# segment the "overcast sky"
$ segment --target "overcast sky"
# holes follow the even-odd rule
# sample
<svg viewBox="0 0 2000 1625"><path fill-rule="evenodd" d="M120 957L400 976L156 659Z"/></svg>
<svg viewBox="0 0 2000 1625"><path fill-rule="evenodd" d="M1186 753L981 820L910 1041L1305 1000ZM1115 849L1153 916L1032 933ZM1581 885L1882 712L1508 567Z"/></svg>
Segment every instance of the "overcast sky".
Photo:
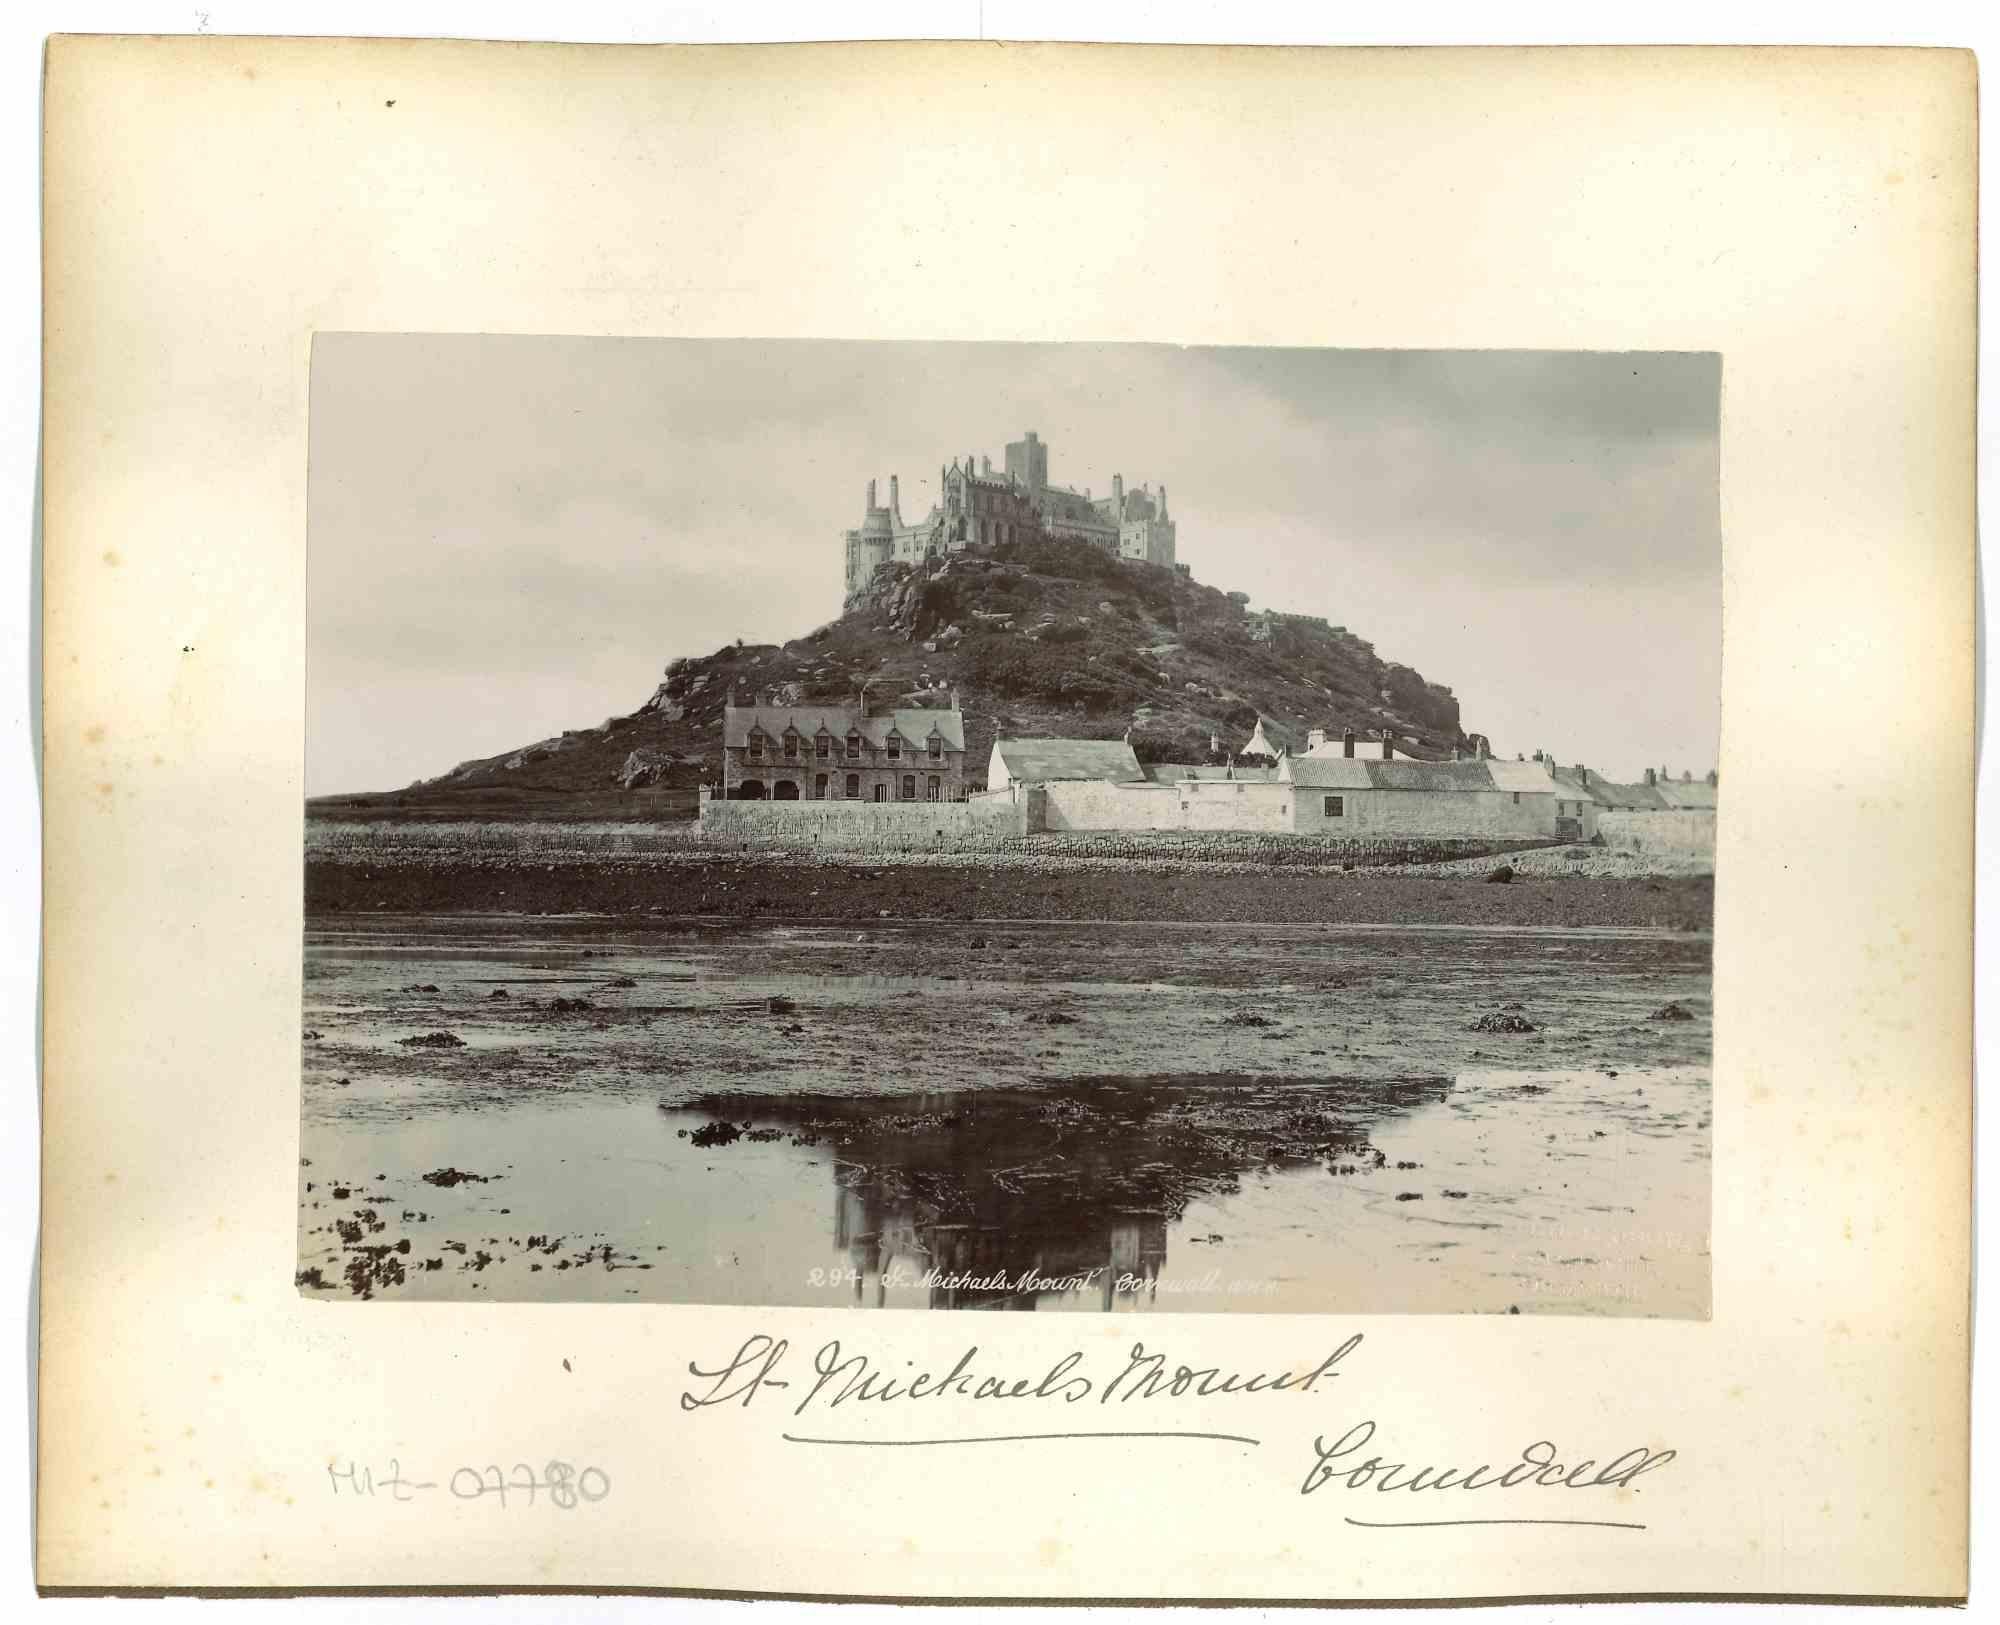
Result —
<svg viewBox="0 0 2000 1625"><path fill-rule="evenodd" d="M1155 346L931 344L320 335L312 353L307 791L384 789L638 706L673 656L797 636L839 614L845 529L860 524L868 479L900 474L904 517L918 518L936 497L940 463L970 453L994 458L1031 427L1048 443L1051 481L1105 494L1114 475L1168 486L1181 559L1199 579L1273 609L1327 616L1457 693L1465 725L1508 754L1542 749L1624 779L1653 763L1705 772L1716 760L1720 684L1719 367L1716 355L1202 349Z"/></svg>

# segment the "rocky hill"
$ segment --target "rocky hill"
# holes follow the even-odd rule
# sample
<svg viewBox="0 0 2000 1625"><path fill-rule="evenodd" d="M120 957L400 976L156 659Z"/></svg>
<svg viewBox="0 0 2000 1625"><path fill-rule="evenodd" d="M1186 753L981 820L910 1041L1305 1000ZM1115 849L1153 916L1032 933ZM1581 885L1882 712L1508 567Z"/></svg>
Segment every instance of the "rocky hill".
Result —
<svg viewBox="0 0 2000 1625"><path fill-rule="evenodd" d="M741 703L848 703L867 682L869 703L944 704L955 687L966 719L968 780L981 781L992 739L1006 735L1129 736L1142 761L1201 763L1210 760L1210 735L1238 749L1261 715L1271 741L1302 750L1310 727L1394 732L1401 752L1436 757L1467 741L1452 691L1379 656L1365 639L1319 618L1247 610L1245 595L1224 593L1164 567L1114 560L1084 544L1042 541L916 565L888 565L839 619L787 644L738 645L671 661L656 692L633 713L456 767L439 778L381 796L327 798L337 808L480 814L545 808L568 815L692 811L695 784L718 774L721 708L733 690Z"/></svg>

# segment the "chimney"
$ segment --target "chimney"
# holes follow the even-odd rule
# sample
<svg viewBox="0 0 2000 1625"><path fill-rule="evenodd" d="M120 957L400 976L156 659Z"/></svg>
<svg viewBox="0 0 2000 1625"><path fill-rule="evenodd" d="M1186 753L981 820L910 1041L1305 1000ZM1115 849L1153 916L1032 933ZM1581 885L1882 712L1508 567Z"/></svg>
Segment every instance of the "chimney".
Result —
<svg viewBox="0 0 2000 1625"><path fill-rule="evenodd" d="M1484 761L1490 759L1490 743L1485 736L1477 736L1476 759Z"/></svg>
<svg viewBox="0 0 2000 1625"><path fill-rule="evenodd" d="M990 476L991 472L990 456L982 455L980 459L981 471L982 477Z"/></svg>
<svg viewBox="0 0 2000 1625"><path fill-rule="evenodd" d="M1708 773L1706 777L1708 785L1713 788L1718 786L1718 771L1712 768Z"/></svg>
<svg viewBox="0 0 2000 1625"><path fill-rule="evenodd" d="M877 489L875 480L871 478L868 482L866 508L871 513L876 509L876 497Z"/></svg>
<svg viewBox="0 0 2000 1625"><path fill-rule="evenodd" d="M954 684L950 690L949 709L955 713L960 711L960 700L958 688Z"/></svg>
<svg viewBox="0 0 2000 1625"><path fill-rule="evenodd" d="M1382 759L1385 761L1393 759L1395 752L1395 746L1393 738L1385 729L1382 734Z"/></svg>
<svg viewBox="0 0 2000 1625"><path fill-rule="evenodd" d="M1657 782L1657 773L1654 768L1648 767L1645 771L1645 783L1647 787L1654 787Z"/></svg>
<svg viewBox="0 0 2000 1625"><path fill-rule="evenodd" d="M1460 747L1455 743L1451 748L1450 761L1457 762L1462 759Z"/></svg>
<svg viewBox="0 0 2000 1625"><path fill-rule="evenodd" d="M1113 497L1115 505L1122 511L1122 507L1124 499L1124 485L1122 474L1114 473L1113 486Z"/></svg>
<svg viewBox="0 0 2000 1625"><path fill-rule="evenodd" d="M1317 750L1323 747L1326 741L1326 730L1322 728L1312 728L1308 734L1307 747L1309 752Z"/></svg>
<svg viewBox="0 0 2000 1625"><path fill-rule="evenodd" d="M1355 732L1351 729L1344 729L1342 735L1343 757L1352 759L1355 754Z"/></svg>
<svg viewBox="0 0 2000 1625"><path fill-rule="evenodd" d="M890 507L893 513L899 514L899 480L897 475L892 473L890 481Z"/></svg>

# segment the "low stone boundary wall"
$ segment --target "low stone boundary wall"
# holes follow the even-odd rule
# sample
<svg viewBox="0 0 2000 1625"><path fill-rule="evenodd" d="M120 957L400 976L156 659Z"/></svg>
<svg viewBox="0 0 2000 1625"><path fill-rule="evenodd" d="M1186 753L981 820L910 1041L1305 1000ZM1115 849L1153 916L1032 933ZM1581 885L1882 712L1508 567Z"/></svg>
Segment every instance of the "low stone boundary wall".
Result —
<svg viewBox="0 0 2000 1625"><path fill-rule="evenodd" d="M810 852L821 856L915 854L984 856L1011 865L1063 860L1131 861L1179 866L1242 865L1257 867L1333 868L1428 863L1492 855L1549 845L1548 840L1475 837L1331 837L1220 831L1071 831L1023 832L1024 809L1008 797L960 803L926 804L711 802L704 804L696 848L711 850L772 849Z"/></svg>
<svg viewBox="0 0 2000 1625"><path fill-rule="evenodd" d="M1716 812L1699 809L1627 811L1606 809L1599 812L1596 822L1597 831L1609 849L1650 856L1702 857L1713 861L1716 847Z"/></svg>
<svg viewBox="0 0 2000 1625"><path fill-rule="evenodd" d="M931 850L968 843L989 844L1020 836L1023 816L1012 800L993 799L961 802L771 801L703 801L698 812L703 844L768 845L862 851L887 850Z"/></svg>

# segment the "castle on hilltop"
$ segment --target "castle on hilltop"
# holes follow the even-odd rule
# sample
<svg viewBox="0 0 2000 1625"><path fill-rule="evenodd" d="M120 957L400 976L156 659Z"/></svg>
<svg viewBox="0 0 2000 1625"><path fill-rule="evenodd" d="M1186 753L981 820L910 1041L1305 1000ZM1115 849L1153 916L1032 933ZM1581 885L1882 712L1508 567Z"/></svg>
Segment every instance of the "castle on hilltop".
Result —
<svg viewBox="0 0 2000 1625"><path fill-rule="evenodd" d="M1122 474L1114 474L1110 494L1103 498L1048 482L1049 447L1030 429L1023 440L1006 445L1004 471L995 472L988 457L949 463L940 470L940 499L923 519L908 525L901 517L897 475L890 475L888 506L878 506L876 482L869 480L863 525L845 532L846 591L850 599L869 584L880 565L1047 537L1085 541L1116 557L1175 567L1175 526L1168 514L1165 485L1155 495L1145 484L1127 490Z"/></svg>

